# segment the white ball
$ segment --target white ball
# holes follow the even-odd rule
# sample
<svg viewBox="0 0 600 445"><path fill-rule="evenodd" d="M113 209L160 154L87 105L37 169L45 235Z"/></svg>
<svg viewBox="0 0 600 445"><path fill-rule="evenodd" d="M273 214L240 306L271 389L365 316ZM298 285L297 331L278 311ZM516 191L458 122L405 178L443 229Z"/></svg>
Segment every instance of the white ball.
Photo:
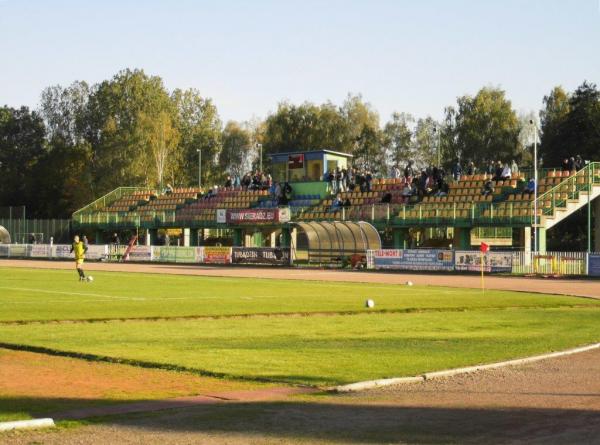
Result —
<svg viewBox="0 0 600 445"><path fill-rule="evenodd" d="M406 284L408 286L413 286L413 282L411 281L407 281Z"/></svg>
<svg viewBox="0 0 600 445"><path fill-rule="evenodd" d="M87 276L87 280L88 282L92 282L94 280L92 276Z"/></svg>
<svg viewBox="0 0 600 445"><path fill-rule="evenodd" d="M376 305L375 304L374 300L370 299L367 299L365 305L368 308L372 308Z"/></svg>

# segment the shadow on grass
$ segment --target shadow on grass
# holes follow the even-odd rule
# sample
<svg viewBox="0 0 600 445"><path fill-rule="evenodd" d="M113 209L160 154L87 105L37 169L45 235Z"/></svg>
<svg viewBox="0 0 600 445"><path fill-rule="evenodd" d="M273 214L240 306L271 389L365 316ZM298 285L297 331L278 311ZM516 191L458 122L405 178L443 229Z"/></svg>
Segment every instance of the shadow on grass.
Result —
<svg viewBox="0 0 600 445"><path fill-rule="evenodd" d="M93 434L108 434L96 439L110 442L114 427L134 428L141 442L152 442L153 434L173 434L176 443L178 434L187 441L211 436L244 438L248 441L285 442L308 441L331 441L341 443L415 443L419 444L470 443L502 444L507 443L600 443L600 412L591 410L547 409L539 408L477 409L464 408L412 407L375 404L358 404L353 401L333 398L326 400L304 400L273 402L218 402L181 408L91 419L93 423L110 424L111 428ZM79 404L88 406L109 403L122 404L119 400L105 401L80 401L69 399L0 398L1 410L27 411L32 415L53 415L47 408L55 409L62 404L63 408L74 409ZM60 414L54 418L60 420Z"/></svg>

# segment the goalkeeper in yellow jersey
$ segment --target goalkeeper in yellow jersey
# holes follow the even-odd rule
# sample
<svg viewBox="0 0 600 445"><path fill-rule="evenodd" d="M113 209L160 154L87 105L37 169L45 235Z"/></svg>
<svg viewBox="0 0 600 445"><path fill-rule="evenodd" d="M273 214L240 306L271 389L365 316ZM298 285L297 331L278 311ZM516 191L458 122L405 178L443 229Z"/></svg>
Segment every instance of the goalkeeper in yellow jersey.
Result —
<svg viewBox="0 0 600 445"><path fill-rule="evenodd" d="M82 241L80 241L79 236L76 235L72 244L70 252L74 254L76 269L79 275L80 282L86 280L85 274L83 269L83 265L85 257L85 253L87 252L87 245Z"/></svg>

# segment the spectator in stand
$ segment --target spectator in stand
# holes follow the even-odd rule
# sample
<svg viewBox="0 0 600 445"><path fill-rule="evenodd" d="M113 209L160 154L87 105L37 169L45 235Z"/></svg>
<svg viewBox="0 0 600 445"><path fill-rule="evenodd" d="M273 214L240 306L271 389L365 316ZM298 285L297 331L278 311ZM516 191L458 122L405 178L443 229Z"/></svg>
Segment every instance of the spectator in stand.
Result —
<svg viewBox="0 0 600 445"><path fill-rule="evenodd" d="M501 179L504 180L510 180L512 175L511 169L508 163L505 163L501 174Z"/></svg>
<svg viewBox="0 0 600 445"><path fill-rule="evenodd" d="M473 161L469 161L467 167L466 174L469 175L475 175L477 170Z"/></svg>
<svg viewBox="0 0 600 445"><path fill-rule="evenodd" d="M89 250L88 249L89 243L88 239L86 235L84 235L82 236L82 240L84 247L85 251Z"/></svg>
<svg viewBox="0 0 600 445"><path fill-rule="evenodd" d="M492 176L495 174L495 165L494 161L490 160L486 168L485 173Z"/></svg>
<svg viewBox="0 0 600 445"><path fill-rule="evenodd" d="M526 186L525 191L527 193L535 193L536 186L534 178L530 178Z"/></svg>
<svg viewBox="0 0 600 445"><path fill-rule="evenodd" d="M235 189L239 189L241 186L241 180L239 174L235 174L233 182L233 188Z"/></svg>
<svg viewBox="0 0 600 445"><path fill-rule="evenodd" d="M356 187L358 187L359 191L362 192L366 191L366 188L364 171L360 170L356 175Z"/></svg>
<svg viewBox="0 0 600 445"><path fill-rule="evenodd" d="M118 234L116 233L114 233L111 239L111 243L115 245L119 245L120 244L120 240Z"/></svg>
<svg viewBox="0 0 600 445"><path fill-rule="evenodd" d="M562 163L562 167L561 165L563 171L570 171L569 159L567 158L565 158Z"/></svg>
<svg viewBox="0 0 600 445"><path fill-rule="evenodd" d="M341 169L341 188L343 192L348 191L348 169L345 167Z"/></svg>
<svg viewBox="0 0 600 445"><path fill-rule="evenodd" d="M343 201L339 192L334 200L333 200L331 208L332 211L335 211L339 209L343 206Z"/></svg>
<svg viewBox="0 0 600 445"><path fill-rule="evenodd" d="M408 161L407 165L404 170L404 176L407 182L411 182L414 176L413 161Z"/></svg>
<svg viewBox="0 0 600 445"><path fill-rule="evenodd" d="M246 173L242 179L241 184L244 190L248 190L250 188L252 181L251 175L250 173Z"/></svg>
<svg viewBox="0 0 600 445"><path fill-rule="evenodd" d="M452 170L453 177L455 181L459 181L462 174L462 167L458 158Z"/></svg>
<svg viewBox="0 0 600 445"><path fill-rule="evenodd" d="M356 171L354 167L352 167L347 170L347 185L346 189L349 191L353 191L355 187L355 183Z"/></svg>
<svg viewBox="0 0 600 445"><path fill-rule="evenodd" d="M334 173L337 192L344 192L342 185L342 176L341 169L338 167L337 166L334 172Z"/></svg>
<svg viewBox="0 0 600 445"><path fill-rule="evenodd" d="M352 206L352 202L351 201L347 196L345 200L344 199L343 207L346 207L347 208Z"/></svg>
<svg viewBox="0 0 600 445"><path fill-rule="evenodd" d="M519 172L519 168L517 163L514 159L512 160L511 169L513 174L518 174Z"/></svg>
<svg viewBox="0 0 600 445"><path fill-rule="evenodd" d="M393 179L399 179L401 176L401 172L399 167L398 164L394 164L390 171L390 177Z"/></svg>
<svg viewBox="0 0 600 445"><path fill-rule="evenodd" d="M166 194L171 194L173 191L173 186L172 188L171 184L167 184L165 189L164 192Z"/></svg>
<svg viewBox="0 0 600 445"><path fill-rule="evenodd" d="M227 175L226 182L225 180L224 187L227 189L232 189L233 187L233 183L232 179L230 175Z"/></svg>
<svg viewBox="0 0 600 445"><path fill-rule="evenodd" d="M483 188L482 191L482 195L484 196L493 195L494 192L493 181L488 179L485 183Z"/></svg>
<svg viewBox="0 0 600 445"><path fill-rule="evenodd" d="M582 155L577 155L575 161L574 167L577 172L585 167L585 163L581 156Z"/></svg>
<svg viewBox="0 0 600 445"><path fill-rule="evenodd" d="M493 178L495 181L499 181L503 179L502 178L503 166L501 161L497 161L496 164L496 165Z"/></svg>
<svg viewBox="0 0 600 445"><path fill-rule="evenodd" d="M372 189L372 187L371 186L373 177L371 172L372 171L368 170L365 175L365 190L366 192L370 192Z"/></svg>
<svg viewBox="0 0 600 445"><path fill-rule="evenodd" d="M381 203L391 203L392 197L391 193L387 192L388 193L385 193L381 199Z"/></svg>
<svg viewBox="0 0 600 445"><path fill-rule="evenodd" d="M568 171L572 171L575 170L575 159L574 157L570 157L568 161Z"/></svg>

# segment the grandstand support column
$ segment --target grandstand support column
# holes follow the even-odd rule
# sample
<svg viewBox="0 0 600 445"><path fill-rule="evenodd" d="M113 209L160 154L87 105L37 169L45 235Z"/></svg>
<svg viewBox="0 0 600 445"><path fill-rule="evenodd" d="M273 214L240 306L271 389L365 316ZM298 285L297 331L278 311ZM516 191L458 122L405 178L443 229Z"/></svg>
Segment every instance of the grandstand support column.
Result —
<svg viewBox="0 0 600 445"><path fill-rule="evenodd" d="M188 229L190 230L190 234L189 239L190 246L198 246L199 244L199 235L198 237L199 230L197 229Z"/></svg>
<svg viewBox="0 0 600 445"><path fill-rule="evenodd" d="M98 244L104 244L104 239L103 232L99 230L98 229L95 233L95 243Z"/></svg>
<svg viewBox="0 0 600 445"><path fill-rule="evenodd" d="M393 231L393 245L395 249L407 249L408 232L408 228L394 228Z"/></svg>
<svg viewBox="0 0 600 445"><path fill-rule="evenodd" d="M235 228L233 231L233 246L236 247L243 247L244 245L244 233L243 229L239 228Z"/></svg>
<svg viewBox="0 0 600 445"><path fill-rule="evenodd" d="M282 229L281 242L281 247L283 248L287 248L291 246L291 232L289 227L283 227Z"/></svg>
<svg viewBox="0 0 600 445"><path fill-rule="evenodd" d="M459 228L457 226L454 230L454 238L453 243L455 250L469 250L471 246L471 228L467 227L463 227Z"/></svg>
<svg viewBox="0 0 600 445"><path fill-rule="evenodd" d="M594 202L593 214L594 220L594 231L593 238L594 242L593 246L594 248L593 252L600 252L600 199L596 199Z"/></svg>
<svg viewBox="0 0 600 445"><path fill-rule="evenodd" d="M190 247L190 229L188 228L184 228L183 231L183 246L186 247Z"/></svg>
<svg viewBox="0 0 600 445"><path fill-rule="evenodd" d="M543 253L547 252L546 251L546 233L547 229L544 227L538 227L538 252Z"/></svg>
<svg viewBox="0 0 600 445"><path fill-rule="evenodd" d="M149 240L149 245L156 245L158 237L158 230L156 229L149 229L148 232L147 240Z"/></svg>
<svg viewBox="0 0 600 445"><path fill-rule="evenodd" d="M532 228L530 227L525 227L521 229L520 230L521 234L521 238L519 241L519 246L523 247L525 253L530 253L532 250Z"/></svg>

